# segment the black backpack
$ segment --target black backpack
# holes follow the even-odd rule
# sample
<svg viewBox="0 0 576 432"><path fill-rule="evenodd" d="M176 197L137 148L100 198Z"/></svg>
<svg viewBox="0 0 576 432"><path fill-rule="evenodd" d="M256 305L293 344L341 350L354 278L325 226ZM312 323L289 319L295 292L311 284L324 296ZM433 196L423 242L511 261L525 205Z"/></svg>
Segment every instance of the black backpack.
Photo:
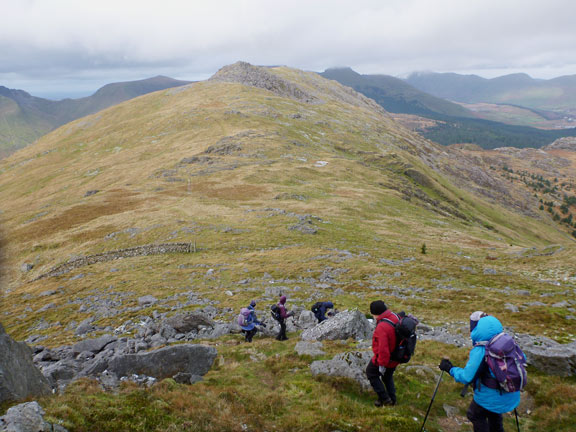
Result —
<svg viewBox="0 0 576 432"><path fill-rule="evenodd" d="M312 306L311 311L315 314L319 311L322 304L321 302L317 302Z"/></svg>
<svg viewBox="0 0 576 432"><path fill-rule="evenodd" d="M271 306L271 314L274 320L275 319L277 321L281 321L282 318L280 314L280 309L278 305L279 304L275 304Z"/></svg>
<svg viewBox="0 0 576 432"><path fill-rule="evenodd" d="M384 318L378 322L386 322L394 327L396 336L396 345L390 356L390 360L401 363L408 363L414 353L417 340L416 329L418 322L416 318L403 312L397 315L399 319L398 323L394 324L391 320Z"/></svg>

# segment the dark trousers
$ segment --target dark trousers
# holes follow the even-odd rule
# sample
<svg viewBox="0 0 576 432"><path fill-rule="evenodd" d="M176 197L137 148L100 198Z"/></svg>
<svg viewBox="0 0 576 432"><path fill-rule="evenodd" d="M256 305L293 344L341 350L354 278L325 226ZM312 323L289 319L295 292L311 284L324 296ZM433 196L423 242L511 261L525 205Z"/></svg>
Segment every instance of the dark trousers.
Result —
<svg viewBox="0 0 576 432"><path fill-rule="evenodd" d="M504 432L502 415L487 410L479 405L473 400L468 409L467 413L467 417L472 423L474 432Z"/></svg>
<svg viewBox="0 0 576 432"><path fill-rule="evenodd" d="M386 368L385 372L384 374L380 374L378 365L376 365L370 360L366 369L366 375L372 387L377 394L380 400L386 400L389 398L396 404L396 395L393 375L395 371L395 368Z"/></svg>
<svg viewBox="0 0 576 432"><path fill-rule="evenodd" d="M255 327L251 330L242 330L242 331L245 335L245 340L248 342L252 342L252 339L255 334L256 334L257 330L257 328Z"/></svg>
<svg viewBox="0 0 576 432"><path fill-rule="evenodd" d="M282 340L280 341L286 340L288 339L286 335L286 324L284 319L283 319L279 321L280 327L280 331L276 338L278 340Z"/></svg>

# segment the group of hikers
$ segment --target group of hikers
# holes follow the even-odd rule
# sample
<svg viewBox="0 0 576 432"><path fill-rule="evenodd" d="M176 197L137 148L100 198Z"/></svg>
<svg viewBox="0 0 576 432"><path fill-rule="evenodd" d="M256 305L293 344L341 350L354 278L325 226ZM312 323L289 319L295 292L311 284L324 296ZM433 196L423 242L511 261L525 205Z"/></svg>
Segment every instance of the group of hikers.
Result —
<svg viewBox="0 0 576 432"><path fill-rule="evenodd" d="M438 367L442 371L428 410L429 412L443 374L448 373L457 382L465 384L465 391L470 385L475 393L467 412L467 417L472 423L474 432L504 432L502 414L515 410L517 425L518 421L516 409L520 402L520 392L526 384L526 358L512 337L505 333L502 325L497 318L481 311L476 311L470 315L470 333L472 345L467 364L463 367L454 366L448 358L442 359ZM417 338L415 332L418 320L410 314L392 312L381 299L370 303L370 312L376 323L372 338L372 347L373 355L366 368L366 376L377 396L374 406L379 407L396 405L397 401L394 374L398 365L408 362L413 354ZM247 342L251 342L257 330L256 326L266 326L256 318L255 309L256 302L253 300L247 308L243 308L238 321ZM280 323L280 330L275 339L282 341L286 339L286 320L295 314L286 310L286 296L282 295L276 305L272 306L272 316ZM320 324L334 314L334 304L328 301L315 303L311 309ZM241 316L246 318L241 322Z"/></svg>

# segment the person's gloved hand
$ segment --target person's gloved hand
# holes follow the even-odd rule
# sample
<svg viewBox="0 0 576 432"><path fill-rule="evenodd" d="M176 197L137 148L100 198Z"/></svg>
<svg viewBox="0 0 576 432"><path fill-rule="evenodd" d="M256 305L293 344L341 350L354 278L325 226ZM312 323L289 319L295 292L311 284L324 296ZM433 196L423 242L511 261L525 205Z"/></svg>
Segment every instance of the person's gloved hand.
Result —
<svg viewBox="0 0 576 432"><path fill-rule="evenodd" d="M439 369L448 373L450 373L450 371L453 366L449 359L442 359L439 366Z"/></svg>
<svg viewBox="0 0 576 432"><path fill-rule="evenodd" d="M379 373L383 375L385 373L386 369L384 366L379 366Z"/></svg>
<svg viewBox="0 0 576 432"><path fill-rule="evenodd" d="M258 324L262 327L266 328L266 324L262 322L261 322Z"/></svg>

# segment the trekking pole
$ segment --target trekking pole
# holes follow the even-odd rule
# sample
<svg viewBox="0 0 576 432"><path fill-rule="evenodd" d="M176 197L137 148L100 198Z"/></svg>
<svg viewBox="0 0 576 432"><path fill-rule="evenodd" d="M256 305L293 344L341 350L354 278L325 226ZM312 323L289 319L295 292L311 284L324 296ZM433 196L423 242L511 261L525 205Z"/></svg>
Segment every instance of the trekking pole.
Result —
<svg viewBox="0 0 576 432"><path fill-rule="evenodd" d="M434 392L430 403L427 410L424 421L420 430L420 432L424 432L424 427L426 422L433 403L439 387L441 381L443 376L444 371L441 372L441 373Z"/></svg>
<svg viewBox="0 0 576 432"><path fill-rule="evenodd" d="M517 414L517 410L515 407L514 411L516 420L517 428L518 432L520 432L519 421L518 412Z"/></svg>

